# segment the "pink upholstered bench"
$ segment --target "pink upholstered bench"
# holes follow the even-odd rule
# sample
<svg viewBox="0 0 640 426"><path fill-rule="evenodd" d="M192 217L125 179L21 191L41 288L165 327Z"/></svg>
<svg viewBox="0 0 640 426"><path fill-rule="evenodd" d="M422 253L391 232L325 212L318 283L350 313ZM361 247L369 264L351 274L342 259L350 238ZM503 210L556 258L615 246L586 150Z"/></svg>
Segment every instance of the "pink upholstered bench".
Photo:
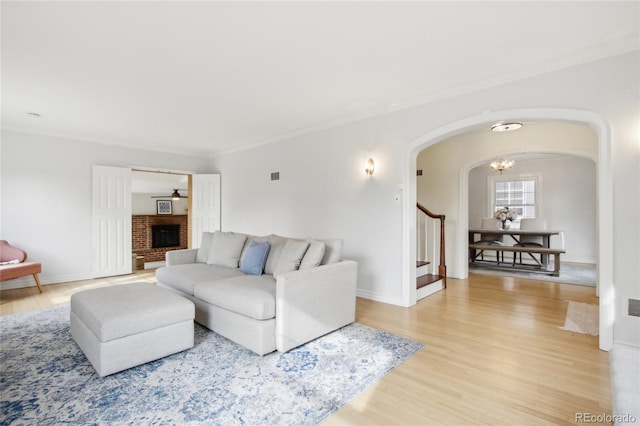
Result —
<svg viewBox="0 0 640 426"><path fill-rule="evenodd" d="M27 255L25 251L12 246L5 240L0 240L0 261L5 264L0 265L0 281L12 279L29 275L32 275L40 292L42 293L41 283L37 274L41 272L41 263L35 262L26 262ZM6 262L18 262L16 263L5 263Z"/></svg>

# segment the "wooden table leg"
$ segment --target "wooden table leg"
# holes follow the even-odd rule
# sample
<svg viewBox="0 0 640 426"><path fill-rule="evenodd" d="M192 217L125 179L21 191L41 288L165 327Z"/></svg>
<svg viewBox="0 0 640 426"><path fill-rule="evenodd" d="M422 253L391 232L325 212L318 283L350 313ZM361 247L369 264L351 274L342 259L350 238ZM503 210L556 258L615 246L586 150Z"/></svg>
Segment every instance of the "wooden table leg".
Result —
<svg viewBox="0 0 640 426"><path fill-rule="evenodd" d="M547 266L549 261L549 255L547 254L541 254L540 258L541 262L542 269L546 269ZM543 247L548 248L550 248L550 237L548 236L543 236Z"/></svg>
<svg viewBox="0 0 640 426"><path fill-rule="evenodd" d="M560 274L560 254L558 253L553 256L554 258L554 271L553 276L559 276Z"/></svg>

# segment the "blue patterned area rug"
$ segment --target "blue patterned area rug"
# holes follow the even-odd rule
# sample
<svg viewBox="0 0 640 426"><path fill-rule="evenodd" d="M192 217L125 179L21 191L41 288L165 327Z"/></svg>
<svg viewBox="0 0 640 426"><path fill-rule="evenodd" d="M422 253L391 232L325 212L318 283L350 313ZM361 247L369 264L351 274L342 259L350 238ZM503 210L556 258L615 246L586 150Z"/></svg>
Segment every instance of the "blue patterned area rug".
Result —
<svg viewBox="0 0 640 426"><path fill-rule="evenodd" d="M355 323L284 354L277 352L261 357L196 324L194 348L153 362L106 377L100 378L72 338L69 329L69 306L43 311L1 317L0 381L2 425L17 424L43 425L76 424L186 425L192 424L305 425L317 424L422 348L423 344Z"/></svg>

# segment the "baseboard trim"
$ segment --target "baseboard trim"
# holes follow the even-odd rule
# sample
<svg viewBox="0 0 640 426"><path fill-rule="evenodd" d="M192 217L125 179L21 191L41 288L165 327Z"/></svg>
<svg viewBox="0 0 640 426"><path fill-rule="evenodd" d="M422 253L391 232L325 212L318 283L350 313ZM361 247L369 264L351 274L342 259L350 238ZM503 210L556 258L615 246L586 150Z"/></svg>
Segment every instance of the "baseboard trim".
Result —
<svg viewBox="0 0 640 426"><path fill-rule="evenodd" d="M398 306L404 306L401 301L382 296L380 294L366 290L356 289L356 296L366 299L371 300L378 302L390 304Z"/></svg>
<svg viewBox="0 0 640 426"><path fill-rule="evenodd" d="M61 276L45 277L39 275L40 281L43 286L53 284L93 279L95 276L90 273L85 274L78 274ZM35 279L31 276L22 277L0 282L0 289L5 290L16 289L21 288L36 287Z"/></svg>

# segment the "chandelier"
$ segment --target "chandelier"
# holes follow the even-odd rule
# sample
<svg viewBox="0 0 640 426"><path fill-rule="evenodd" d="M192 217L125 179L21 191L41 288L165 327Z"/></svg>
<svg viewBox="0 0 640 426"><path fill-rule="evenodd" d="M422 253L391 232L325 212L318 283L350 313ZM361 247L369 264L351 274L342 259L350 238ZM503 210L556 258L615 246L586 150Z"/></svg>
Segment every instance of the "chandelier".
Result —
<svg viewBox="0 0 640 426"><path fill-rule="evenodd" d="M503 171L509 169L514 165L514 161L512 160L498 159L500 160L494 161L490 164L491 171L499 171L501 175Z"/></svg>

